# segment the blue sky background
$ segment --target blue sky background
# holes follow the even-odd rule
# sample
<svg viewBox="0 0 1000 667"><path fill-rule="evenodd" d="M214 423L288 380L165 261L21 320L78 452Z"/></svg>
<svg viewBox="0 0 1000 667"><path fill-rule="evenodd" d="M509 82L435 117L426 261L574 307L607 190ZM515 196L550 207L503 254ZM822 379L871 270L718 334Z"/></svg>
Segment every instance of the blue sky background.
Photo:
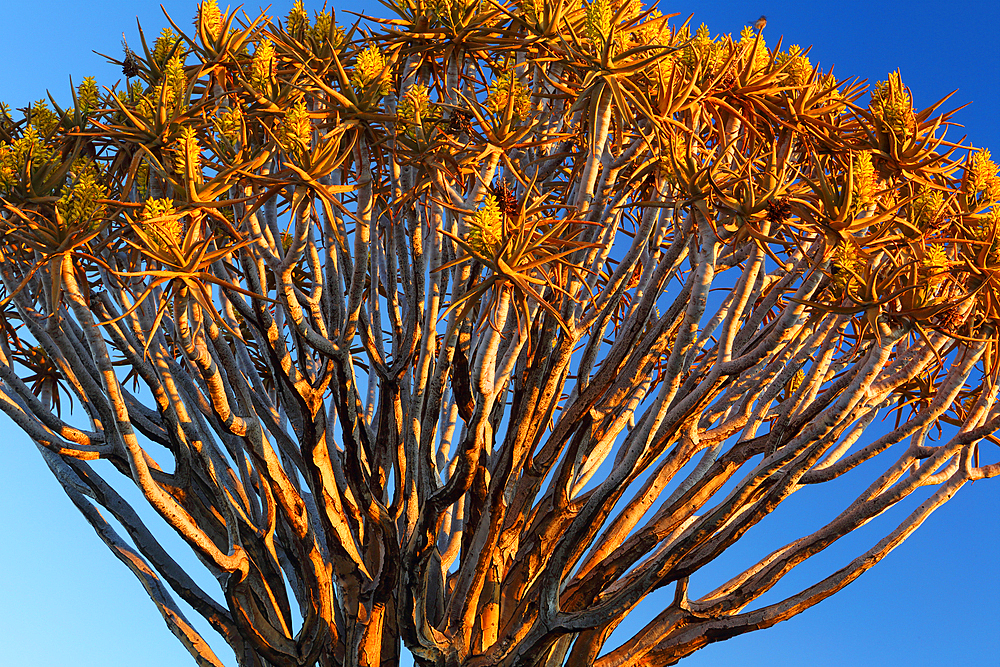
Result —
<svg viewBox="0 0 1000 667"><path fill-rule="evenodd" d="M775 627L707 647L681 664L691 667L736 664L742 667L878 665L882 666L995 665L1000 654L1000 482L970 484L926 522L915 535L847 589L801 615ZM114 558L61 491L33 445L20 431L0 416L0 511L3 515L0 572L0 665L47 667L51 665L177 667L194 663L168 630L137 580ZM873 83L898 67L921 109L958 88L948 107L973 102L955 118L965 126L948 135L1000 153L1000 59L996 34L1000 19L1000 3L878 2L805 3L768 1L757 4L729 2L660 4L662 13L694 14L693 24L707 23L713 34L738 31L762 14L768 15L767 43L812 45L811 59L826 68L835 63L838 77L859 76ZM0 42L0 99L16 109L45 96L47 89L63 104L69 99L69 75L77 83L90 74L110 86L121 74L91 50L119 56L122 32L137 49L136 14L151 39L167 24L156 2L38 0L20 2L4 1L5 37ZM870 481L870 473L847 479L834 488L801 491L770 522L747 535L746 545L715 564L705 579L692 581L692 594L706 591L755 557L823 522ZM796 570L764 603L776 601L842 566L904 518L922 499L911 500ZM167 0L163 5L179 25L188 26L196 8L194 0ZM670 602L654 596L637 611L633 631ZM336 10L386 12L377 2L335 2ZM226 664L236 664L222 642L206 634ZM167 545L176 555L187 551L181 542L166 534ZM291 3L283 0L272 5L271 14L285 15ZM315 0L305 4L310 11L320 8ZM202 576L208 591L218 590ZM191 556L192 571L202 570Z"/></svg>

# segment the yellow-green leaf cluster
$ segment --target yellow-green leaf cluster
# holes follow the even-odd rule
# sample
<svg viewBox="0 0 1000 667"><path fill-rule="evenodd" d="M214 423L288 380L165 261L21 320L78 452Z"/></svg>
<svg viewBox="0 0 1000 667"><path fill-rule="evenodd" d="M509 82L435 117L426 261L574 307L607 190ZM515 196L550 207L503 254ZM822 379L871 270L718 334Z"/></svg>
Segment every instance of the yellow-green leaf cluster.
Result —
<svg viewBox="0 0 1000 667"><path fill-rule="evenodd" d="M749 53L753 46L755 41L757 41L756 49L753 52L753 61L751 64L751 71L756 73L761 71L766 68L770 60L770 54L767 48L763 35L758 36L752 26L745 26L741 32L740 37L739 46L745 53Z"/></svg>
<svg viewBox="0 0 1000 667"><path fill-rule="evenodd" d="M79 86L77 94L77 102L80 109L85 114L89 113L98 108L100 101L100 93L94 77L86 77Z"/></svg>
<svg viewBox="0 0 1000 667"><path fill-rule="evenodd" d="M846 107L846 100L844 94L840 91L836 77L832 74L827 74L821 77L821 85L823 89L830 89L826 96L823 106L828 109L832 115L836 116L842 113Z"/></svg>
<svg viewBox="0 0 1000 667"><path fill-rule="evenodd" d="M371 44L359 54L351 76L351 83L358 92L373 91L377 97L385 96L391 89L391 74L386 64L386 60L377 45Z"/></svg>
<svg viewBox="0 0 1000 667"><path fill-rule="evenodd" d="M519 5L522 15L529 24L533 24L537 23L539 19L538 13L537 2L540 0L520 0Z"/></svg>
<svg viewBox="0 0 1000 667"><path fill-rule="evenodd" d="M116 91L113 93L115 98L121 106L137 107L142 104L145 96L144 86L142 80L133 80L126 90ZM113 118L114 125L124 125L127 121L127 117L121 111L116 109Z"/></svg>
<svg viewBox="0 0 1000 667"><path fill-rule="evenodd" d="M148 162L142 159L136 171L135 182L135 187L137 199L144 199L148 196L149 190L149 183L150 171Z"/></svg>
<svg viewBox="0 0 1000 667"><path fill-rule="evenodd" d="M185 74L183 61L180 54L175 54L167 63L164 72L164 84L167 89L167 97L170 103L176 108L180 108L184 101L187 85L187 79Z"/></svg>
<svg viewBox="0 0 1000 667"><path fill-rule="evenodd" d="M973 237L984 244L989 244L986 255L986 264L995 264L1000 258L1000 221L1000 208L994 206L987 214L977 217L971 227ZM978 256L983 246L977 246L973 252Z"/></svg>
<svg viewBox="0 0 1000 667"><path fill-rule="evenodd" d="M613 39L611 50L613 55L625 50L627 41L637 41L644 44L644 37L639 30L633 31L629 29L629 37L621 30L615 31L615 25L624 26L642 12L642 0L595 0L584 5L585 13L585 33L594 45L601 49L605 40Z"/></svg>
<svg viewBox="0 0 1000 667"><path fill-rule="evenodd" d="M181 129L179 137L174 146L174 169L176 174L183 177L188 176L198 183L201 175L201 147L195 130L189 126Z"/></svg>
<svg viewBox="0 0 1000 667"><path fill-rule="evenodd" d="M401 99L397 107L397 116L404 125L404 133L411 137L416 137L419 129L425 128L425 124L433 123L441 118L440 109L430 101L429 89L425 86L419 84L412 87Z"/></svg>
<svg viewBox="0 0 1000 667"><path fill-rule="evenodd" d="M170 28L166 26L154 42L154 47L151 54L153 60L158 66L163 67L175 46L179 41L179 36Z"/></svg>
<svg viewBox="0 0 1000 667"><path fill-rule="evenodd" d="M667 24L659 10L653 9L642 23L637 27L633 33L634 40L642 45L649 45L663 42L669 35L669 30Z"/></svg>
<svg viewBox="0 0 1000 667"><path fill-rule="evenodd" d="M527 119L530 113L531 104L528 89L512 71L508 70L504 73L489 86L485 107L495 115L500 116L504 114L507 107L511 107L512 118L516 121L522 121Z"/></svg>
<svg viewBox="0 0 1000 667"><path fill-rule="evenodd" d="M875 201L878 190L878 181L872 161L871 151L861 151L853 155L853 200L857 210L863 210Z"/></svg>
<svg viewBox="0 0 1000 667"><path fill-rule="evenodd" d="M273 71L275 55L275 48L273 42L268 39L262 39L257 45L250 66L250 83L257 91L264 91L271 79Z"/></svg>
<svg viewBox="0 0 1000 667"><path fill-rule="evenodd" d="M943 282L951 263L944 246L939 244L933 244L925 250L920 266L920 270L922 281L918 294L923 305L927 305L935 300L936 288Z"/></svg>
<svg viewBox="0 0 1000 667"><path fill-rule="evenodd" d="M495 197L491 194L485 197L483 204L474 214L467 219L468 228L466 240L476 253L484 257L491 257L495 254L502 242L504 233L503 216Z"/></svg>
<svg viewBox="0 0 1000 667"><path fill-rule="evenodd" d="M285 24L286 30L293 38L301 40L306 35L309 30L309 18L308 13L305 9L302 0L296 0L292 8L287 15Z"/></svg>
<svg viewBox="0 0 1000 667"><path fill-rule="evenodd" d="M107 198L107 189L103 175L98 167L88 159L81 158L74 163L70 170L71 181L64 186L56 206L61 222L68 228L80 228L93 229L98 226L107 207L100 200Z"/></svg>
<svg viewBox="0 0 1000 667"><path fill-rule="evenodd" d="M938 190L925 186L921 186L915 199L911 205L911 210L912 222L919 228L923 229L934 223L940 214L944 203L944 194Z"/></svg>
<svg viewBox="0 0 1000 667"><path fill-rule="evenodd" d="M808 57L802 54L801 48L797 45L791 45L787 52L780 52L776 58L776 65L784 71L788 78L785 80L786 85L801 86L809 82L812 77L813 69Z"/></svg>
<svg viewBox="0 0 1000 667"><path fill-rule="evenodd" d="M950 264L944 246L935 243L929 247L926 252L922 262L923 268L927 271L929 278L946 270Z"/></svg>
<svg viewBox="0 0 1000 667"><path fill-rule="evenodd" d="M900 72L891 72L887 81L878 82L872 91L871 95L870 110L878 118L898 136L907 136L912 132L915 122L912 105L912 99L909 92L902 83Z"/></svg>
<svg viewBox="0 0 1000 667"><path fill-rule="evenodd" d="M432 26L442 26L458 31L469 25L482 14L496 9L499 5L492 0L427 0L425 5L427 13L426 15ZM484 22L480 20L480 26L494 25L500 21L498 17Z"/></svg>
<svg viewBox="0 0 1000 667"><path fill-rule="evenodd" d="M141 230L154 241L161 245L168 245L172 242L179 243L183 233L183 225L170 198L146 199L139 217Z"/></svg>
<svg viewBox="0 0 1000 667"><path fill-rule="evenodd" d="M852 242L846 242L837 246L831 264L831 272L834 286L842 293L855 278L855 274L860 276L865 266L865 261L858 253L857 247Z"/></svg>
<svg viewBox="0 0 1000 667"><path fill-rule="evenodd" d="M992 161L989 149L981 149L972 155L968 172L968 178L971 191L976 194L983 194L990 205L1000 199L1000 178L997 165Z"/></svg>
<svg viewBox="0 0 1000 667"><path fill-rule="evenodd" d="M46 100L39 100L30 106L26 115L29 121L30 126L35 128L42 136L47 136L53 133L59 124L59 118L48 106Z"/></svg>
<svg viewBox="0 0 1000 667"><path fill-rule="evenodd" d="M281 144L285 151L292 155L297 156L309 150L311 142L312 128L309 113L304 100L300 99L286 112L279 128L278 136Z"/></svg>
<svg viewBox="0 0 1000 667"><path fill-rule="evenodd" d="M694 36L681 52L679 61L684 64L691 73L700 65L702 75L711 75L720 67L726 55L724 45L712 40L707 24L702 23Z"/></svg>
<svg viewBox="0 0 1000 667"><path fill-rule="evenodd" d="M334 23L332 13L328 11L325 11L315 14L313 25L309 30L309 34L312 40L318 45L322 44L325 41L329 41L333 49L337 50L341 49L345 42L346 38L343 28Z"/></svg>
<svg viewBox="0 0 1000 667"><path fill-rule="evenodd" d="M612 0L595 0L586 5L586 34L592 41L597 42L610 35L613 16L613 9Z"/></svg>
<svg viewBox="0 0 1000 667"><path fill-rule="evenodd" d="M200 24L204 26L205 33L212 39L218 39L221 35L223 27L223 20L222 14L217 4L216 0L205 0L199 5L198 14L195 21L196 25Z"/></svg>
<svg viewBox="0 0 1000 667"><path fill-rule="evenodd" d="M169 117L184 110L187 88L187 79L181 54L177 53L168 60L164 68L162 81L154 86L149 94L145 95L138 103L137 108L140 114L147 118L153 118L162 97L164 107Z"/></svg>
<svg viewBox="0 0 1000 667"><path fill-rule="evenodd" d="M237 105L220 113L215 119L216 131L233 145L241 138L244 115L241 106Z"/></svg>
<svg viewBox="0 0 1000 667"><path fill-rule="evenodd" d="M11 142L0 145L0 185L5 193L10 191L20 181L21 175L27 166L36 168L40 167L52 159L54 155L52 150L43 139L37 127L33 125L27 128L21 137Z"/></svg>

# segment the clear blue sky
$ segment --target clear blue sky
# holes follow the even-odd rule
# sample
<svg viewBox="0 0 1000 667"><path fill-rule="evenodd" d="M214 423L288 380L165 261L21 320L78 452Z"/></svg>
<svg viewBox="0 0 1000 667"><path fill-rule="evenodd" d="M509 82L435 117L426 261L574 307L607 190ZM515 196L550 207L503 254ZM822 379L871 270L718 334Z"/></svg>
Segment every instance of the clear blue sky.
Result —
<svg viewBox="0 0 1000 667"><path fill-rule="evenodd" d="M774 628L712 645L680 664L687 666L892 666L996 665L1000 649L1000 480L970 484L925 523L913 537L847 589L801 615ZM114 666L177 667L194 663L167 629L137 580L113 557L60 490L31 442L0 416L0 509L4 516L0 564L0 665L98 667ZM899 67L920 108L958 88L953 106L973 102L955 118L966 127L951 134L1000 155L1000 64L997 47L1000 2L869 2L690 2L659 6L663 13L695 13L694 24L706 22L713 33L738 31L763 13L768 16L767 38L771 45L783 34L786 44L814 45L810 57L825 68L834 63L839 77L857 76L874 82ZM17 109L45 96L47 88L61 102L68 98L69 75L77 83L90 74L108 86L121 75L91 50L119 56L122 33L137 47L136 14L151 38L167 23L155 2L39 0L4 2L5 37L0 43L0 99ZM800 493L765 534L749 534L747 549L717 564L719 577L732 572L750 557L820 515L825 517L868 481L857 479L828 492ZM895 525L915 504L911 504L878 520L793 574L800 585L838 568L876 541L887 525ZM195 10L194 0L166 0L163 5L179 25L189 25ZM334 9L385 13L378 2L335 2ZM226 664L236 664L220 640L207 635ZM638 614L648 619L665 602L653 598ZM284 15L292 2L279 0L271 12ZM773 595L791 592L794 581ZM310 1L306 8L316 10L322 2Z"/></svg>

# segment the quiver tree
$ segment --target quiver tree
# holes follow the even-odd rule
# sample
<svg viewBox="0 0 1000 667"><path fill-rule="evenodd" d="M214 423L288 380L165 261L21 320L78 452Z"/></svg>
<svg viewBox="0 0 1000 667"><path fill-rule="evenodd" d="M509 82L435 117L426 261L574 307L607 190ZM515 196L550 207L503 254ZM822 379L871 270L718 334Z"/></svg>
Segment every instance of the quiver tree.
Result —
<svg viewBox="0 0 1000 667"><path fill-rule="evenodd" d="M716 38L633 3L394 1L395 18L342 29L327 12L310 16L299 3L284 21L239 16L202 3L190 35L177 26L121 56L125 83L102 91L88 78L65 109L42 101L0 123L3 309L0 342L0 406L36 443L65 491L113 552L138 576L172 630L201 665L221 664L177 602L206 618L244 665L395 665L403 643L420 665L670 665L708 643L784 621L841 589L881 559L967 482L1000 474L996 459L1000 178L990 155L944 139L949 113L915 109L898 72L871 88L817 70L798 46L769 45L751 29ZM871 485L825 525L789 543L696 600L687 583L799 489L865 474ZM931 497L855 560L778 603L754 603L794 567L928 485ZM217 591L200 588L115 488L131 482L218 581ZM645 596L668 585L674 600L620 647L606 646L609 635Z"/></svg>

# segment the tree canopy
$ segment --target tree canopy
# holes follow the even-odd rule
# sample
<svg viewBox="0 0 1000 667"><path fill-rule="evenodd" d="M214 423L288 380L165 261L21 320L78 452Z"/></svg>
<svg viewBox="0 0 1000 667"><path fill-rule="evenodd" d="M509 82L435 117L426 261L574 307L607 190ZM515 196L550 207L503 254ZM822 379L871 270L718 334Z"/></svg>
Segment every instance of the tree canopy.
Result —
<svg viewBox="0 0 1000 667"><path fill-rule="evenodd" d="M282 21L199 4L193 30L174 27L122 46L123 83L102 90L92 78L75 87L69 109L41 99L18 118L0 107L0 297L0 408L37 443L56 478L105 543L138 577L174 633L200 665L222 664L175 599L204 617L246 665L397 664L401 641L420 665L667 665L715 641L772 626L836 593L880 560L968 481L996 476L998 343L1000 177L989 153L945 138L952 112L917 110L898 71L871 87L818 70L801 47L770 44L753 28L722 36L630 1L391 0L394 17L341 26L330 11L309 14L300 1ZM870 475L871 485L826 524L778 549L705 595L688 597L688 582L794 493L848 475ZM793 568L928 485L934 493L869 550L780 602L754 605ZM119 493L133 483L220 583L216 591L199 587ZM671 585L674 599L621 646L606 646L609 636L647 595Z"/></svg>

